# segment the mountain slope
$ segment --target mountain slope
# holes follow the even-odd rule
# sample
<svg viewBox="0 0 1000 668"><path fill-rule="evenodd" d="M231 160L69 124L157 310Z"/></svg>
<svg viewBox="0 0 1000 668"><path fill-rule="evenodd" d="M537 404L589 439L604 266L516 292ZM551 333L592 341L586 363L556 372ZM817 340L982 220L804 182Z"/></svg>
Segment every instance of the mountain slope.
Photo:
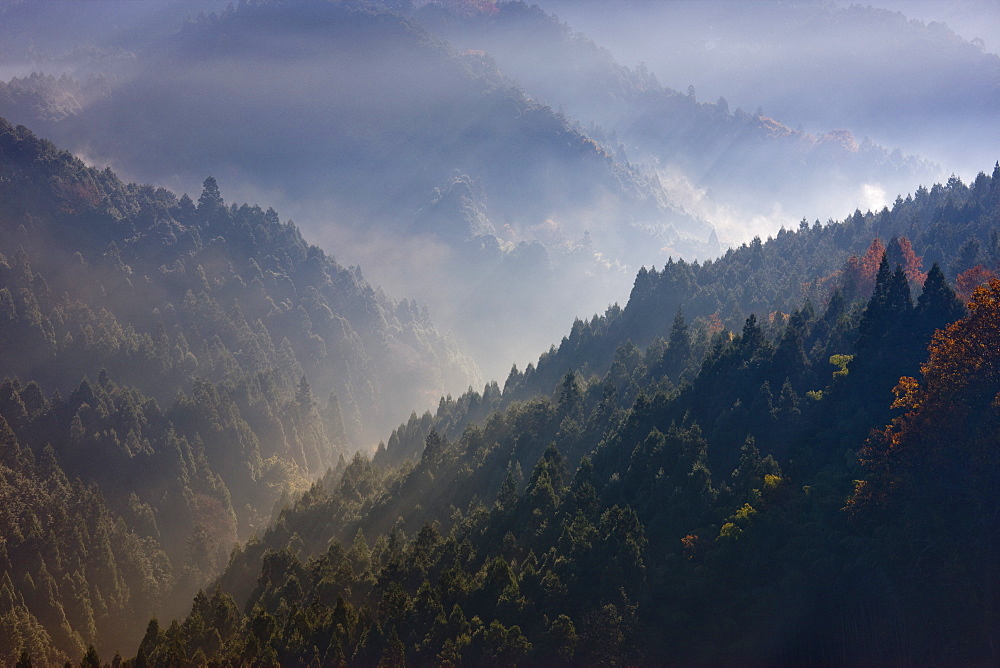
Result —
<svg viewBox="0 0 1000 668"><path fill-rule="evenodd" d="M263 526L281 495L299 491L416 404L425 405L451 385L467 385L477 378L475 367L434 326L415 302L393 300L364 281L358 268L347 269L304 240L296 227L255 206L225 205L213 178L206 179L198 204L160 188L123 183L110 170L96 171L27 130L0 119L0 371L0 419L5 433L3 503L7 510L3 543L5 650L23 645L40 657L76 656L91 642L103 651L138 641L149 613L170 613L224 564L231 546Z"/></svg>
<svg viewBox="0 0 1000 668"><path fill-rule="evenodd" d="M1 96L19 121L100 164L109 164L129 177L191 191L208 172L243 199L265 195L296 219L312 236L361 262L381 286L418 297L482 364L501 363L489 373L500 373L509 360L542 347L576 311L600 309L627 278L634 248L669 248L687 253L707 253L712 227L672 207L656 180L614 157L562 115L530 99L481 54L458 52L414 23L388 11L340 3L255 2L196 22L136 53L134 60L108 72L106 94L84 100L85 82L10 80ZM509 312L514 301L526 319L498 318L482 326L481 312ZM586 301L573 305L566 297L572 292ZM67 110L56 119L50 109Z"/></svg>
<svg viewBox="0 0 1000 668"><path fill-rule="evenodd" d="M747 6L728 0L715 0L692 3L600 2L582 3L549 0L538 3L615 53L621 63L643 62L666 85L682 91L692 84L702 99L714 100L724 95L733 107L758 108L794 127L801 125L816 135L832 129L849 129L855 136L924 156L948 170L969 180L983 164L996 160L992 147L997 141L994 113L1000 90L1000 60L996 46L983 43L998 17L997 6L987 3L821 3L757 2ZM949 21L964 15L966 20L953 25ZM890 198L898 191L887 188Z"/></svg>
<svg viewBox="0 0 1000 668"><path fill-rule="evenodd" d="M11 344L22 346L21 354L7 358L5 373L26 371L65 390L67 376L74 385L84 373L94 377L100 368L117 369L162 400L172 397L172 389L157 382L164 374L176 381L197 376L218 380L226 378L226 363L219 355L234 354L240 372L261 372L290 350L297 364L308 364L310 380L323 395L337 391L355 436L373 433L380 415L427 401L452 383L466 384L474 376L449 342L438 335L414 302L395 302L366 283L358 268L348 269L303 240L295 225L279 222L276 212L253 206L225 206L214 178L208 178L198 204L162 189L123 184L110 171L96 172L23 129L3 123L3 180L0 213L8 230L0 250L13 260L7 278L12 296L32 289L42 311L37 333L23 336L8 329ZM137 345L171 346L148 354L164 359L154 376L133 358L147 351L118 351L118 340L85 342L86 363L68 374L62 351L78 333L73 317L93 317L92 313L74 314L78 299L92 312L104 309ZM183 337L179 359L171 359L171 348ZM53 322L49 309L57 309L59 319ZM65 292L70 303L59 303ZM39 271L46 281L35 282Z"/></svg>
<svg viewBox="0 0 1000 668"><path fill-rule="evenodd" d="M436 417L412 421L393 436L399 444L423 431L422 452L398 468L384 469L360 455L344 463L284 512L264 536L236 552L211 601L234 612L223 627L212 621L207 595L198 596L188 617L167 631L151 624L138 654L154 663L202 656L219 660L338 661L361 666L382 661L570 665L608 663L815 663L835 655L849 662L988 663L994 660L997 598L992 540L937 543L945 537L969 537L969 523L992 533L996 513L974 493L949 494L967 481L993 488L996 468L976 466L977 457L995 460L995 364L998 280L975 291L968 315L936 264L927 273L916 301L902 263L893 271L882 251L871 286L861 286L847 270L837 278L841 288L820 313L807 303L780 321L749 316L738 334L720 330L698 357L690 335L677 320L668 344L620 347L608 372L584 378L569 372L546 395L501 406L496 386L441 404ZM935 186L931 191L946 201L961 197L988 231L996 229L996 181L984 175L972 188ZM922 428L921 415L951 406L963 410L958 442ZM958 364L974 369L968 386L947 372ZM895 420L893 389L911 412ZM960 227L954 243L968 242L975 226ZM648 298L625 307L648 312L657 300ZM850 232L850 221L830 226L830 234ZM931 600L942 616L927 617L923 606ZM687 358L670 360L687 341Z"/></svg>
<svg viewBox="0 0 1000 668"><path fill-rule="evenodd" d="M589 127L588 134L622 159L626 156L658 176L676 205L715 224L723 243L742 242L757 234L774 233L783 223L787 225L805 211L824 218L839 214L844 201L856 202L877 189L892 195L913 190L918 183L943 178L939 169L925 161L852 136L849 117L827 126L813 124L813 135L793 128L795 115L771 111L778 119L729 107L723 96L716 102L698 102L693 87L685 93L661 85L655 74L670 67L664 64L652 71L642 64L632 68L620 66L612 53L536 6L513 2L498 5L495 12L457 12L431 3L414 12L415 20L460 47L485 50L495 59L501 71L517 80L536 99L564 111ZM567 8L571 16L618 11L615 6L589 2L586 9ZM687 54L679 51L672 58L682 62ZM647 8L654 17L668 10ZM693 21L689 29L696 32L704 27ZM676 25L666 25L663 31L681 31Z"/></svg>

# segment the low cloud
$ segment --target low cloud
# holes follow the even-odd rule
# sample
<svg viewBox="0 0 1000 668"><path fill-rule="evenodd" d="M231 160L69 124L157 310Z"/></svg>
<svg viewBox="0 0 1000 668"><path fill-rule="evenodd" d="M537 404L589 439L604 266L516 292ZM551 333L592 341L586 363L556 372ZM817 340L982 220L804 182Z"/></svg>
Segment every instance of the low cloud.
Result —
<svg viewBox="0 0 1000 668"><path fill-rule="evenodd" d="M861 189L859 200L860 204L859 208L863 210L877 211L888 205L890 201L886 191L882 186L876 183L865 183Z"/></svg>

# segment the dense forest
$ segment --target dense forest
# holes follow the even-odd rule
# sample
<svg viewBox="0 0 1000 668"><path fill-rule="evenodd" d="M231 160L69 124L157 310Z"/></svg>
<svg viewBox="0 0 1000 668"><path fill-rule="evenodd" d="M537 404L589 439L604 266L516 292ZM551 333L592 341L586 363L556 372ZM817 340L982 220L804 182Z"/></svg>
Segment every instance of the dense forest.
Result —
<svg viewBox="0 0 1000 668"><path fill-rule="evenodd" d="M1000 570L997 565L1000 482L1000 162L966 182L922 159L839 130L816 134L664 86L646 65L623 66L612 53L537 6L488 0L216 1L195 17L173 0L109 4L0 0L0 665L130 666L990 665L1000 664ZM815 17L835 18L840 31L874 15L889 41L939 46L948 67L996 60L978 44L873 8L786 7L780 2L764 13L804 30ZM817 212L767 228L757 215L776 202ZM870 206L858 192L896 185L902 194ZM815 218L832 201L845 218Z"/></svg>
<svg viewBox="0 0 1000 668"><path fill-rule="evenodd" d="M90 641L108 648L136 634L135 624L177 594L184 601L196 585L224 565L232 543L260 531L283 494L295 493L416 406L429 405L448 387L477 381L475 365L434 328L425 310L410 300L395 301L366 282L358 267L346 268L304 240L295 225L281 222L273 209L225 204L214 177L207 178L197 202L159 188L122 183L110 170L97 171L24 129L0 120L0 370L0 424L4 435L4 531L5 612L15 616L0 647L15 648L28 628L38 651L80 653Z"/></svg>
<svg viewBox="0 0 1000 668"><path fill-rule="evenodd" d="M188 615L167 625L151 620L134 661L159 665L202 661L368 665L624 665L668 663L989 663L995 660L998 576L992 559L996 484L995 437L1000 289L991 242L979 240L1000 214L1000 167L969 186L956 182L921 191L884 212L798 229L733 251L707 266L721 276L752 260L742 282L761 291L740 328L726 329L717 309L689 325L684 312L698 313L700 292L734 285L683 262L640 273L628 305L583 324L529 370L456 399L442 398L436 414L412 415L370 459L360 453L340 464L291 505L263 535L235 551L217 584L197 596ZM835 241L861 250L837 262L811 263L814 256L834 253ZM684 289L660 287L678 265L693 278ZM884 244L873 233L909 232ZM813 267L816 285L803 285L804 267ZM747 308L740 294L731 294L731 309ZM928 269L913 248L937 258ZM782 294L786 281L805 293Z"/></svg>

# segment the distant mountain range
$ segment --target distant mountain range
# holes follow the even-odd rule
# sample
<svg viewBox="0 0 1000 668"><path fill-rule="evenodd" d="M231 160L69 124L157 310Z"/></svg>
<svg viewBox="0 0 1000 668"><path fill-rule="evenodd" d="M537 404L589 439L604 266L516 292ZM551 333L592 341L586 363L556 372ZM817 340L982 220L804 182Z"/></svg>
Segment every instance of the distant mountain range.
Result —
<svg viewBox="0 0 1000 668"><path fill-rule="evenodd" d="M333 247L394 293L412 295L428 305L437 322L451 329L489 375L502 374L507 363L544 348L566 320L603 309L620 295L636 266L664 262L668 256L711 257L755 228L772 230L816 209L816 192L826 199L822 208L849 212L870 188L891 197L940 176L931 165L840 133L813 136L789 129L777 121L664 88L648 70L623 68L609 53L538 9L511 2L485 13L470 6L397 7L399 15L380 3L311 3L255 2L194 18L174 31L144 23L150 42L120 37L104 59L81 49L78 76L25 76L0 87L0 111L99 165L111 165L129 178L194 192L209 173L237 199L266 198L303 225L309 238ZM8 11L15 18L40 10L19 4ZM52 59L51 69L67 68L66 60Z"/></svg>

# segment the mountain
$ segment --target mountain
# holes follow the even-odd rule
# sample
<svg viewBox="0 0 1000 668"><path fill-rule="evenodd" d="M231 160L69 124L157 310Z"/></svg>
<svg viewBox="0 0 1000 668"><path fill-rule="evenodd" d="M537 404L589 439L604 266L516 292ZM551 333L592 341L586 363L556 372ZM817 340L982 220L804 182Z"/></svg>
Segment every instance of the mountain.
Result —
<svg viewBox="0 0 1000 668"><path fill-rule="evenodd" d="M1000 279L978 284L1000 268L995 257L959 274L954 283L963 291L977 284L966 310L936 261L926 273L904 237L885 247L873 240L864 256L851 256L829 280L824 304L801 301L794 312L750 314L735 333L710 323L699 336L676 314L668 339L619 346L607 371L567 372L543 390L522 392L514 381L440 403L437 414L411 419L371 461L360 453L328 474L282 514L263 536L237 550L213 591L199 594L186 617L167 628L151 621L135 659L157 664L189 660L374 663L409 663L589 665L604 663L817 663L835 655L847 662L988 663L996 659L995 513L988 499L996 479L997 331ZM972 184L935 185L876 217L888 227L905 221L925 241L943 235L960 248L978 244L977 234L996 236L1000 166ZM730 254L758 261L765 274L779 278L780 260L829 250L822 242L866 233L856 218L803 229ZM655 312L665 297L647 271L624 308L638 318L607 327L605 338ZM962 251L943 250L941 259L953 272L963 267ZM585 369L604 369L590 348L575 361ZM677 289L688 304L698 287ZM925 615L930 603L941 615Z"/></svg>
<svg viewBox="0 0 1000 668"><path fill-rule="evenodd" d="M646 37L646 27L635 29L635 25L657 25L669 35L704 30L717 17L706 9L670 9L675 5L714 6L710 3L670 3L669 7L607 3L584 3L582 7L565 6L566 13L605 35L593 18L608 15L609 23L630 21L637 39L647 39L649 52L669 52L670 58L656 59L656 69L640 63L634 67L621 66L611 51L537 6L513 2L498 4L493 12L458 12L432 2L413 12L415 20L461 48L485 51L533 97L581 121L589 135L622 160L628 160L655 174L676 206L713 223L723 244L738 244L756 235L774 234L780 226L793 224L804 212L824 219L842 214L843 202L865 202L873 208L883 205L874 195L890 198L947 175L940 168L917 156L903 154L895 145L914 153L903 137L894 136L888 148L864 137L858 130L869 126L848 116L813 119L811 133L796 128L796 108L767 103L768 114L729 108L724 91L707 101L698 101L693 85L684 92L660 85L659 74L675 74L669 65L689 58L688 50L697 51L690 38ZM808 11L782 3L758 3L778 26L784 21L795 25L797 33L820 39L822 20L798 21L797 16ZM722 22L736 32L741 24L728 15ZM723 3L739 16L750 13L731 3ZM979 63L969 62L976 72L988 72ZM784 62L798 62L800 57L789 53ZM809 100L828 99L818 90ZM675 20L654 23L661 14ZM731 82L735 93L740 88L738 80ZM623 46L631 54L637 45ZM699 10L708 16L699 22ZM660 262L644 258L640 262Z"/></svg>
<svg viewBox="0 0 1000 668"><path fill-rule="evenodd" d="M993 36L1000 14L995 4L972 2L897 2L890 0L867 3L831 2L756 2L750 5L729 0L659 3L633 1L580 3L561 0L545 0L538 3L613 52L621 63L642 63L666 85L682 91L691 85L702 99L715 100L724 95L732 107L763 108L768 116L817 135L836 129L848 129L855 137L923 156L955 174L970 180L982 166L997 159L992 148L998 140L994 111L1000 94L1000 56ZM900 191L885 186L889 197L912 190L915 183Z"/></svg>
<svg viewBox="0 0 1000 668"><path fill-rule="evenodd" d="M193 191L208 172L241 199L264 193L322 243L343 249L388 289L418 298L491 373L501 373L509 360L542 347L568 318L606 306L609 295L627 282L634 247L700 254L711 252L712 226L672 205L657 180L612 155L564 115L530 98L481 53L458 51L401 15L357 3L251 2L193 21L133 52L133 58L110 62L103 79L33 76L11 79L0 92L0 111L96 163L141 180ZM516 306L524 317L483 320L482 315L508 313Z"/></svg>
<svg viewBox="0 0 1000 668"><path fill-rule="evenodd" d="M1000 375L1000 168L916 185L934 165L855 137L855 128L794 130L782 113L749 113L664 86L660 68L629 67L540 8L488 0L198 3L0 0L0 109L16 123L0 119L0 665L444 665L851 664L996 665L1000 613L996 506ZM763 3L746 31L780 47L795 33L822 56L822 35L838 35L832 54L859 86L879 79L857 69L852 31L927 64L953 50L975 73L927 89L963 93L968 80L990 92L990 58L950 33L873 10L806 3ZM885 54L871 68L902 67L901 101L921 78ZM933 112L887 107L943 133ZM625 18L643 5L593 3ZM274 202L298 224L244 200ZM812 210L817 217L790 218L778 204ZM904 193L891 202L882 190L893 178ZM705 3L688 11L700 21L718 6ZM992 128L971 135L987 151ZM846 217L823 224L828 204ZM729 18L724 47L740 32ZM63 152L28 126L74 150Z"/></svg>
<svg viewBox="0 0 1000 668"><path fill-rule="evenodd" d="M134 178L193 190L208 171L239 198L264 193L316 238L366 266L369 276L392 292L416 296L493 378L546 346L569 320L603 309L620 295L637 266L659 264L671 256L711 258L727 247L795 224L803 212L824 219L842 214L846 202L875 210L899 194L946 176L940 166L868 139L847 118L811 121L809 132L794 128L796 116L731 109L724 97L710 103L660 84L661 68L625 67L607 50L538 7L517 3L326 3L246 2L168 30L167 7L127 35L105 35L102 49L119 55L100 59L84 48L70 74L72 54L39 63L40 74L11 79L0 90L0 110L99 164L108 164ZM814 34L826 13L789 7L786 16L767 3L775 25L791 24L804 34ZM879 19L895 36L914 32L904 24ZM22 4L7 13L26 18L36 11ZM632 17L634 8L624 6L614 18ZM858 19L847 12L834 23Z"/></svg>
<svg viewBox="0 0 1000 668"><path fill-rule="evenodd" d="M476 379L476 372L448 340L437 334L419 305L407 300L396 302L366 283L358 267L346 268L304 240L294 224L280 222L275 211L248 205L225 204L214 176L207 178L197 204L163 189L122 183L110 170L96 171L22 128L3 124L5 146L2 212L10 229L1 249L14 263L9 276L11 293L35 289L42 320L23 337L8 329L11 342L25 351L9 358L4 372L26 372L65 391L69 361L61 358L67 332L75 338L75 319L92 317L70 313L53 321L47 309L68 308L58 302L67 294L93 311L104 309L131 337L154 336L153 345L173 345L183 337L178 360L170 359L169 350L155 353L166 358L155 376L131 357L146 351L119 353L114 331L95 350L73 360L76 376L116 369L163 401L172 398L173 386L160 383L160 375L173 374L174 382L194 376L222 381L230 370L258 372L291 352L295 365L308 364L310 381L325 395L334 390L342 399L350 432L362 440L378 430L379 417L437 396L446 387ZM48 281L38 284L31 274L37 271ZM154 340L165 334L169 344Z"/></svg>
<svg viewBox="0 0 1000 668"><path fill-rule="evenodd" d="M296 493L416 406L428 405L451 385L479 382L475 365L435 330L424 309L411 300L396 301L365 282L358 267L343 268L270 209L225 203L213 177L206 178L198 203L163 189L124 183L110 170L97 171L25 129L0 120L0 377L0 429L3 433L3 544L5 648L27 647L50 659L80 654L89 642L106 649L137 641L148 616L189 595L223 565L231 545L263 528L280 496Z"/></svg>

